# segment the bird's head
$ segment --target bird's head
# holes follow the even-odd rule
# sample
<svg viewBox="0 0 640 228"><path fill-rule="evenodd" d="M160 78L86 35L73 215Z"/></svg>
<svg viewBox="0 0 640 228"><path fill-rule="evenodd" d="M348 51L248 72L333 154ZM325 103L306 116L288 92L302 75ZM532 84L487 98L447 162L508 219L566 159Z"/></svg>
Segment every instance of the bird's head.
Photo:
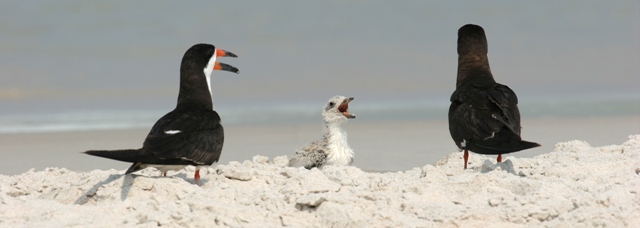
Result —
<svg viewBox="0 0 640 228"><path fill-rule="evenodd" d="M236 73L239 73L239 69L228 64L217 62L217 57L237 57L237 55L222 49L218 49L214 45L201 43L194 45L186 51L183 57L181 65L181 82L192 86L196 84L200 84L201 82L205 82L202 78L203 73L206 80L206 84L211 94L211 75L214 70L228 71Z"/></svg>
<svg viewBox="0 0 640 228"><path fill-rule="evenodd" d="M350 113L348 109L349 107L349 103L354 99L353 97L335 96L328 101L324 108L323 113L323 117L326 122L337 122L335 121L341 122L351 118L355 118L356 116Z"/></svg>

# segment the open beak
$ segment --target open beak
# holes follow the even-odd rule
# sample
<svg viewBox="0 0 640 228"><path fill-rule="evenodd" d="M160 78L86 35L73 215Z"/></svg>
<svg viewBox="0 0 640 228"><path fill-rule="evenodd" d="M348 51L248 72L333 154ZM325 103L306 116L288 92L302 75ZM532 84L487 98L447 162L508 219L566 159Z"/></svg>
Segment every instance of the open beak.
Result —
<svg viewBox="0 0 640 228"><path fill-rule="evenodd" d="M239 73L239 69L230 65L223 63L221 63L216 61L214 66L214 70L228 71L236 73Z"/></svg>
<svg viewBox="0 0 640 228"><path fill-rule="evenodd" d="M239 69L230 65L224 63L216 62L215 61L214 70L228 71L236 73L239 73ZM216 57L232 57L237 58L238 56L233 53L220 49L216 49L216 54L215 52Z"/></svg>
<svg viewBox="0 0 640 228"><path fill-rule="evenodd" d="M220 49L216 49L216 57L232 57L237 58L238 56L230 52Z"/></svg>
<svg viewBox="0 0 640 228"><path fill-rule="evenodd" d="M348 107L349 103L355 98L351 97L346 99L345 99L342 104L338 107L338 111L342 114L347 118L356 118L356 116L350 113L349 114Z"/></svg>

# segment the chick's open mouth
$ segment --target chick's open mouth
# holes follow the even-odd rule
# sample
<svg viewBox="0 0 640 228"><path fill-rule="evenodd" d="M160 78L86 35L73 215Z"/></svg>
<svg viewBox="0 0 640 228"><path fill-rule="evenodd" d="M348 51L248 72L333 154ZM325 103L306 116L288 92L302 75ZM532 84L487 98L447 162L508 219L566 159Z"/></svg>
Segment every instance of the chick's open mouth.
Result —
<svg viewBox="0 0 640 228"><path fill-rule="evenodd" d="M346 103L341 104L338 108L338 110L342 113L348 113L348 103L344 102Z"/></svg>
<svg viewBox="0 0 640 228"><path fill-rule="evenodd" d="M351 99L346 100L338 107L338 111L346 117L349 118L355 118L355 115L350 114L348 108L349 110L349 102L354 99L353 98L349 98Z"/></svg>

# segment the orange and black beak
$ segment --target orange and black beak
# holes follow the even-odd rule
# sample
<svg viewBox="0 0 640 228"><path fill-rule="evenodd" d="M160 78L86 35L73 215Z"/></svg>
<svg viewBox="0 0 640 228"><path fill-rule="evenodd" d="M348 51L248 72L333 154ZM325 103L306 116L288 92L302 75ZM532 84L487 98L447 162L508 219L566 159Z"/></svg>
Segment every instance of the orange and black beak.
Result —
<svg viewBox="0 0 640 228"><path fill-rule="evenodd" d="M228 71L236 73L239 73L239 69L230 65L223 63L218 62L216 61L214 66L214 70ZM233 53L221 49L217 49L215 55L216 53L216 57L232 57L237 58L238 56Z"/></svg>
<svg viewBox="0 0 640 228"><path fill-rule="evenodd" d="M342 104L338 107L338 111L342 114L347 118L356 118L356 116L350 113L349 114L348 107L349 103L355 98L351 97L346 99L342 102Z"/></svg>
<svg viewBox="0 0 640 228"><path fill-rule="evenodd" d="M216 57L232 57L237 58L238 56L233 53L220 49L216 49Z"/></svg>

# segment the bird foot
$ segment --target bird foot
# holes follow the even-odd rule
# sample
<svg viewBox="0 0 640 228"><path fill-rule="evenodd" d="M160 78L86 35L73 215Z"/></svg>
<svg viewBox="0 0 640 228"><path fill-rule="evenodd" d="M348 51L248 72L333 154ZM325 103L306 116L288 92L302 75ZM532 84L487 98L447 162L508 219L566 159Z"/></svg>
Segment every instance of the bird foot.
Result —
<svg viewBox="0 0 640 228"><path fill-rule="evenodd" d="M465 150L464 153L463 157L464 159L464 168L466 171L467 167L468 159L469 155L468 150Z"/></svg>
<svg viewBox="0 0 640 228"><path fill-rule="evenodd" d="M200 185L200 179L199 170L196 170L195 173L194 177L196 185Z"/></svg>

